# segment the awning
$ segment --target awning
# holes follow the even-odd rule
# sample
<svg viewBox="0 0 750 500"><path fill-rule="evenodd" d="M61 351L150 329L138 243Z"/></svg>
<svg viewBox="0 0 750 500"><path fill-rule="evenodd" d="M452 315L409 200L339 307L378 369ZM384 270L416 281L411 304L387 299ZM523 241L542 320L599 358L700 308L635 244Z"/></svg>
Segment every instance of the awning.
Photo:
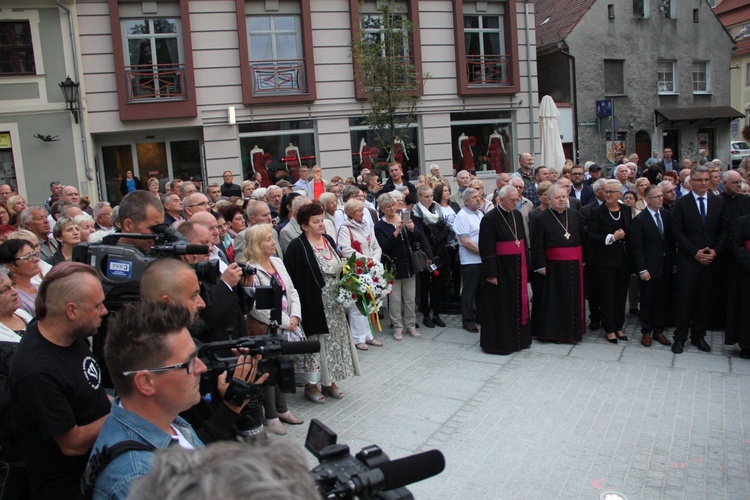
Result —
<svg viewBox="0 0 750 500"><path fill-rule="evenodd" d="M669 121L673 125L678 122L686 121L691 124L705 119L708 123L718 120L726 120L730 121L736 118L742 118L744 115L730 106L719 106L715 107L693 107L655 109L655 117L657 126Z"/></svg>

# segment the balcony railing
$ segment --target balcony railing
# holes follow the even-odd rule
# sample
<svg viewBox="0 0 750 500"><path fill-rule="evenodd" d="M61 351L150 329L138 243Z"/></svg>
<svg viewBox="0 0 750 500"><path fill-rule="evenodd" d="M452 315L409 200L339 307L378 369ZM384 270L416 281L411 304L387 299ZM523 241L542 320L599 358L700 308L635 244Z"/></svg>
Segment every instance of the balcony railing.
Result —
<svg viewBox="0 0 750 500"><path fill-rule="evenodd" d="M294 59L292 60L250 61L250 67L252 79L252 96L288 93L298 94L307 92L304 59Z"/></svg>
<svg viewBox="0 0 750 500"><path fill-rule="evenodd" d="M133 102L149 100L172 100L187 99L187 93L185 85L185 66L180 64L162 64L152 65L138 65L126 67L125 71L128 88L128 102Z"/></svg>
<svg viewBox="0 0 750 500"><path fill-rule="evenodd" d="M509 71L511 59L509 55L466 55L466 61L467 73L469 86L507 86L511 85L511 80Z"/></svg>

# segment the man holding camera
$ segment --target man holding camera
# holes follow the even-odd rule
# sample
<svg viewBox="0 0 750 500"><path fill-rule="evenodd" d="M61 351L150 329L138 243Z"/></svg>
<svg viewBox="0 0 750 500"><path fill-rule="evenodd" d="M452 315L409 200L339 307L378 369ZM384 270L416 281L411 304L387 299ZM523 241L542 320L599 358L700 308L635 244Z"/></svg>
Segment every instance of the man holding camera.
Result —
<svg viewBox="0 0 750 500"><path fill-rule="evenodd" d="M105 347L105 358L119 396L112 405L112 414L103 427L94 447L92 458L106 446L110 448L127 440L144 446L129 449L110 459L94 478L93 498L126 498L133 481L147 473L153 458L152 450L173 445L188 449L203 447L202 443L190 425L177 415L201 402L200 380L207 367L197 356L195 344L187 328L192 316L187 308L168 302L156 301L126 305L110 324ZM235 379L244 384L253 383L257 368L257 358L242 356L235 372Z"/></svg>
<svg viewBox="0 0 750 500"><path fill-rule="evenodd" d="M123 233L154 234L153 228L164 223L164 208L161 201L148 192L140 190L128 193L122 200L119 206L118 219ZM154 239L142 239L126 237L119 238L119 243L132 245L145 254L154 246Z"/></svg>
<svg viewBox="0 0 750 500"><path fill-rule="evenodd" d="M201 287L194 269L187 264L177 259L160 259L149 264L141 280L141 300L145 302L167 302L185 307L190 312L190 321L188 329L193 337L197 337L206 327L206 322L201 317L201 313L206 313L206 304L201 296ZM244 405L238 406L223 400L216 405L205 400L180 415L189 421L202 441L206 442L235 439L240 432L236 425ZM219 375L217 381L218 392L222 399L228 385L225 375ZM198 226L200 231L205 229ZM207 315L211 322L211 315Z"/></svg>
<svg viewBox="0 0 750 500"><path fill-rule="evenodd" d="M193 333L202 341L209 342L238 338L247 335L244 313L240 301L242 290L238 292L235 288L243 277L243 270L236 262L226 267L218 279L205 276L200 280L203 288L202 296L206 306L202 316L206 324L202 331ZM191 244L208 246L209 254L197 255L182 255L182 260L190 264L201 264L205 266L209 264L210 252L213 247L210 231L205 225L191 220L180 225L179 231ZM141 286L142 291L146 286L142 279ZM250 283L252 278L247 279Z"/></svg>

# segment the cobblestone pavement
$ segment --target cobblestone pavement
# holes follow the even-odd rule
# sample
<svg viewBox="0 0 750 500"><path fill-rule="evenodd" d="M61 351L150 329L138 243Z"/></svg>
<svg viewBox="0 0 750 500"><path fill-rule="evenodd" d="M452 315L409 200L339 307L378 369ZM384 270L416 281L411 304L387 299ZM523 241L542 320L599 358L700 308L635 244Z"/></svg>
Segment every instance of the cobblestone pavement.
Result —
<svg viewBox="0 0 750 500"><path fill-rule="evenodd" d="M638 319L628 314L625 331L631 341L609 344L601 331L588 333L577 346L535 342L530 349L508 356L484 354L478 346L479 336L460 329L460 316L444 316L447 328L421 328L422 339L405 338L400 343L384 332L378 337L386 346L360 353L363 376L339 382L346 398L316 405L307 401L300 390L287 398L293 412L306 420L305 426L287 426L288 436L274 437L303 445L309 419L317 418L339 434L339 443L349 444L353 454L368 444L378 444L393 459L437 447L447 457L444 473L408 487L419 499L533 499L537 498L596 499L605 491L616 490L629 498L750 499L750 361L738 358L739 348L723 346L723 332L708 332L712 353L702 353L688 343L684 354L676 355L656 341L651 348L641 347ZM311 466L316 461L306 452Z"/></svg>

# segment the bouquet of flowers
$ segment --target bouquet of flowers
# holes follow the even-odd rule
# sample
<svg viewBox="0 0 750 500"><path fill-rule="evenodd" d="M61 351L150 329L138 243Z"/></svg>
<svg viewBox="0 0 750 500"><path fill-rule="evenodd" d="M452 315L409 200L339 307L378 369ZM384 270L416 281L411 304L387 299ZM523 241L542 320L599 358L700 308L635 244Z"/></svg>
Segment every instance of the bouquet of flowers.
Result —
<svg viewBox="0 0 750 500"><path fill-rule="evenodd" d="M378 314L385 298L391 293L394 280L394 274L379 262L362 258L357 258L354 252L343 267L343 275L337 286L336 300L346 308L356 304L357 309L365 316L369 317L370 328L374 332L376 325L378 331L382 331Z"/></svg>

